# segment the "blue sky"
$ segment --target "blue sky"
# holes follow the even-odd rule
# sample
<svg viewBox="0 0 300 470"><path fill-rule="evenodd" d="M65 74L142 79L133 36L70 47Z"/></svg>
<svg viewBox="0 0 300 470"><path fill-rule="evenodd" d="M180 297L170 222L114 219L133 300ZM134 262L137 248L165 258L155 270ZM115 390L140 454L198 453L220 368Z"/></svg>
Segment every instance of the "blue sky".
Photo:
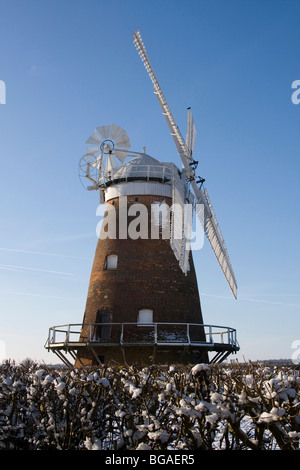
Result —
<svg viewBox="0 0 300 470"><path fill-rule="evenodd" d="M300 106L291 103L292 81L300 79L299 46L300 42L299 1L255 0L170 1L34 0L0 0L1 18L0 45L0 79L6 83L6 104L0 104L1 210L0 255L0 340L7 357L18 360L28 357L57 363L55 355L44 351L49 326L82 321L96 241L98 194L83 190L78 177L78 163L85 150L85 142L96 126L114 123L127 130L133 150L140 151L145 145L149 154L159 160L181 164L149 79L132 42L132 32L139 27L153 66L178 126L185 137L186 130L186 107L191 106L197 130L195 157L199 162L198 173L203 177L225 239L238 284L238 300L234 300L207 241L194 255L205 323L236 327L241 348L238 359L290 358L293 353L292 343L300 338L299 244L300 234L299 211L299 159Z"/></svg>

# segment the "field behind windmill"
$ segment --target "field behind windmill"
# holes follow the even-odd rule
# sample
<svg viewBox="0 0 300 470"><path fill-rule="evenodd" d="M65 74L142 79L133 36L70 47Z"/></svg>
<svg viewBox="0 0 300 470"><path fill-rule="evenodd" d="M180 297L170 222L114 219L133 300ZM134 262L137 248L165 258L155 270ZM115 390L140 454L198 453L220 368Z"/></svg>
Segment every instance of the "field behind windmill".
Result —
<svg viewBox="0 0 300 470"><path fill-rule="evenodd" d="M297 366L291 363L236 363L217 365L200 364L188 367L178 365L166 366L149 366L142 368L114 365L101 368L70 369L60 366L47 366L29 360L18 364L8 360L0 366L0 448L14 450L140 450L162 451L175 450L179 451L212 450L299 450L300 426L299 408L300 376Z"/></svg>

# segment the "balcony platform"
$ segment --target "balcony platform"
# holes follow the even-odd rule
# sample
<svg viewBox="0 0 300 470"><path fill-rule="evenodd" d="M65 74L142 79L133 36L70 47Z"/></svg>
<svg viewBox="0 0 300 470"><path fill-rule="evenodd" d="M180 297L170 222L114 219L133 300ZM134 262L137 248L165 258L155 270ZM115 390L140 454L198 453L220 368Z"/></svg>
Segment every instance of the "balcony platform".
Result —
<svg viewBox="0 0 300 470"><path fill-rule="evenodd" d="M169 323L159 322L157 323L110 323L70 324L54 326L49 329L49 334L45 346L47 350L55 353L61 361L69 367L73 367L72 360L83 365L80 359L82 352L87 351L92 354L97 364L102 365L100 351L121 350L125 359L126 351L134 349L137 353L147 350L153 351L152 357L154 358L167 351L180 351L184 352L193 351L214 354L208 363L219 363L226 359L230 354L235 353L239 350L235 329L222 326L185 323ZM66 355L71 356L71 361Z"/></svg>

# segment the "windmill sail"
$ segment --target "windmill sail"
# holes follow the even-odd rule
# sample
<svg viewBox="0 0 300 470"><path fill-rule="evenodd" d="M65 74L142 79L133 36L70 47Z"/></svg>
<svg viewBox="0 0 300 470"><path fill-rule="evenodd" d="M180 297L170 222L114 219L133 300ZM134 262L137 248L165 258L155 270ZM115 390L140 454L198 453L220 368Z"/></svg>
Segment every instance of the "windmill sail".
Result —
<svg viewBox="0 0 300 470"><path fill-rule="evenodd" d="M188 123L187 127L186 144L188 152L188 157L191 161L192 160L192 156L193 154L196 136L196 131L192 114L189 107L188 112Z"/></svg>
<svg viewBox="0 0 300 470"><path fill-rule="evenodd" d="M178 261L181 268L183 248L184 217L185 188L184 184L176 174L173 175L172 194L172 207L171 230L170 243L175 256Z"/></svg>
<svg viewBox="0 0 300 470"><path fill-rule="evenodd" d="M219 264L230 287L235 298L237 298L237 285L233 270L230 262L228 252L212 206L206 189L203 190L199 189L199 196L196 204L203 204L204 210L204 218L196 211L197 215L202 222L204 219L204 230Z"/></svg>
<svg viewBox="0 0 300 470"><path fill-rule="evenodd" d="M137 31L133 33L134 37L133 41L149 75L153 83L154 87L154 92L158 99L159 103L161 107L171 133L180 156L184 159L183 164L186 170L189 170L189 164L186 158L187 153L187 147L173 116L165 98L150 62L147 54L146 49L139 31L138 29Z"/></svg>
<svg viewBox="0 0 300 470"><path fill-rule="evenodd" d="M184 205L184 209L183 232L183 238L181 264L181 268L186 275L189 268L189 257L191 246L191 235L192 231L193 213L193 205L194 197L191 192L186 199L190 203Z"/></svg>
<svg viewBox="0 0 300 470"><path fill-rule="evenodd" d="M184 140L177 125L165 98L150 62L139 29L133 35L133 41L149 75L154 87L154 92L156 95L176 146L184 168L189 176L191 173L191 165L193 149L196 135L192 116L189 109L188 118L188 129L186 143ZM237 292L237 285L223 238L209 199L207 192L199 188L194 177L190 178L197 204L204 205L204 230L226 279L235 297Z"/></svg>

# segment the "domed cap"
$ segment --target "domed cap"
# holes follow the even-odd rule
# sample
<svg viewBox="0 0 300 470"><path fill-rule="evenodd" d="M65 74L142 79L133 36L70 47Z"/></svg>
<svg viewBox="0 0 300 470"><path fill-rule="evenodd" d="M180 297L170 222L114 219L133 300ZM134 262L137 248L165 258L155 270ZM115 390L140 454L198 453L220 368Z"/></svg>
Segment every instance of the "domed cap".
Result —
<svg viewBox="0 0 300 470"><path fill-rule="evenodd" d="M155 178L159 179L166 178L171 178L172 174L169 168L167 168L165 164L160 163L159 161L152 157L146 154L142 154L134 158L124 165L115 169L113 173L113 179L129 178L140 179L138 178L144 179Z"/></svg>

